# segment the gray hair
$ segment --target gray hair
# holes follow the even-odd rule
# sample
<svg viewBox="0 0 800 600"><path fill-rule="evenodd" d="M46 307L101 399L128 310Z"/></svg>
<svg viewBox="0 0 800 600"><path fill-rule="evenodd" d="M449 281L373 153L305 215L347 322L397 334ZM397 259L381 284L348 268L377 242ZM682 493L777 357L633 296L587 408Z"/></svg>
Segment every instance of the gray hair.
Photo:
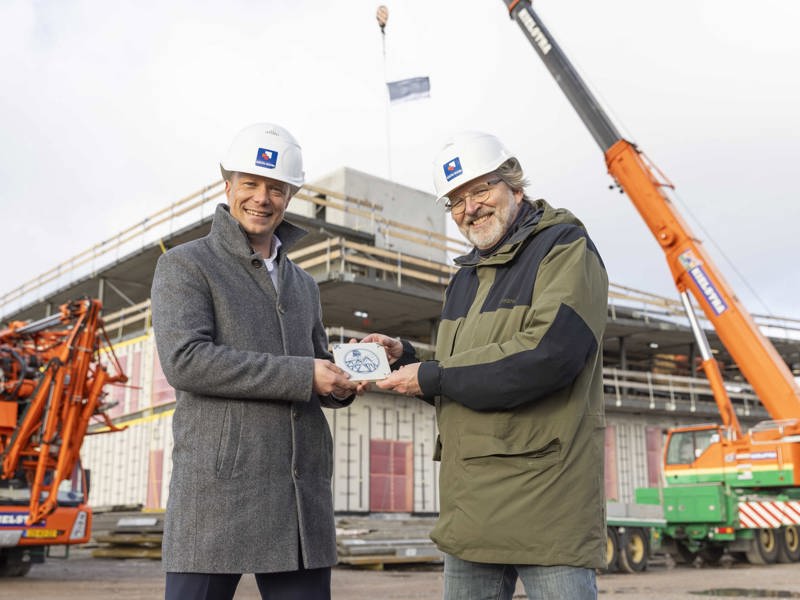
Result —
<svg viewBox="0 0 800 600"><path fill-rule="evenodd" d="M519 162L516 158L512 157L507 160L498 167L494 172L513 192L523 191L523 200L530 202L530 199L526 193L524 188L528 186L529 182L525 176L522 168Z"/></svg>

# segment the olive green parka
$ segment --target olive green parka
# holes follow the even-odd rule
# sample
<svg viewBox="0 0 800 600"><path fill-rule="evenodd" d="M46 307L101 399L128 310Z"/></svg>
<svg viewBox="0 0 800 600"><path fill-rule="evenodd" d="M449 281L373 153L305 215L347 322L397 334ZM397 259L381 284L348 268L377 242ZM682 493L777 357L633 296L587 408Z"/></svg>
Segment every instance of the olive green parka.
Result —
<svg viewBox="0 0 800 600"><path fill-rule="evenodd" d="M440 438L440 516L431 536L442 551L473 562L572 566L597 568L605 566L604 427L601 342L607 315L608 278L601 259L581 222L566 210L553 208L543 200L525 204L504 243L486 257L475 251L456 260L460 268L448 286L436 347L436 360L421 363L419 378L424 397L435 397Z"/></svg>

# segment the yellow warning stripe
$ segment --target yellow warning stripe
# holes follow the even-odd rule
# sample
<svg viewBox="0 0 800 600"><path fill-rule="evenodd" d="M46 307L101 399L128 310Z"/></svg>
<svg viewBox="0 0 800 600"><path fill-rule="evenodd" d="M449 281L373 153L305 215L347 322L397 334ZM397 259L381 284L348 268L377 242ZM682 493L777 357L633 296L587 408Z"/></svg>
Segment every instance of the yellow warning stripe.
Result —
<svg viewBox="0 0 800 600"><path fill-rule="evenodd" d="M174 413L175 409L171 408L160 412L125 421L115 420L114 424L120 427L129 427L142 424L169 417ZM97 433L106 432L110 430L106 425L97 429L93 429L91 433Z"/></svg>

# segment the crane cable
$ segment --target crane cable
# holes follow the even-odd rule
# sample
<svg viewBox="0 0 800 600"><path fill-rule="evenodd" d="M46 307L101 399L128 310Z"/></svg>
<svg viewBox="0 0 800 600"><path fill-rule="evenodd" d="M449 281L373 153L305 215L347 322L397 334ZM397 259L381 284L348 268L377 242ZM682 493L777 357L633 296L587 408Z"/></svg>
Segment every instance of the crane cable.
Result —
<svg viewBox="0 0 800 600"><path fill-rule="evenodd" d="M744 275L722 249L699 218L695 215L674 187L671 187L671 195L678 201L689 216L703 234L705 239L712 245L766 312L766 316L778 319L771 309L750 284ZM613 122L627 141L635 139L629 132L622 119L611 109L609 104L587 76L576 59L570 58L573 66L584 81L587 87L601 105L605 111L613 117ZM560 45L569 56L573 57L579 54L569 50L568 44L563 41L563 37L557 36Z"/></svg>

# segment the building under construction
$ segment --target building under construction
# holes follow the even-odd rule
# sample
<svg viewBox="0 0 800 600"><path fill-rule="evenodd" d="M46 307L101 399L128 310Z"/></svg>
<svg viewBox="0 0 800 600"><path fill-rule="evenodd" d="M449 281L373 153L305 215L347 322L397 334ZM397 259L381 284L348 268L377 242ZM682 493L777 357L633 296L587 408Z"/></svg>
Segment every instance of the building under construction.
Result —
<svg viewBox="0 0 800 600"><path fill-rule="evenodd" d="M225 199L221 181L175 203L1 297L2 321L35 320L51 314L65 301L87 296L103 300L105 327L129 380L128 386L110 388L108 413L123 432L88 437L82 449L83 465L92 471L91 501L93 505L139 504L151 509L165 508L171 469L171 426L175 397L160 368L151 326L149 294L156 260L166 249L208 234L215 205ZM422 357L431 356L444 290L454 270L451 258L469 250L462 240L447 237L446 215L430 194L370 175L345 168L300 189L289 208L286 218L310 232L289 256L315 278L320 288L324 320L331 343L377 331L411 340ZM631 502L636 487L661 485L663 432L669 427L720 420L708 381L695 369L699 358L681 302L612 284L604 344L604 385L607 421L605 456L607 498ZM438 465L431 459L436 437L435 410L427 404L398 394L372 391L357 399L349 408L326 412L333 433L335 460L333 487L336 510L341 513L393 512L431 514L438 510ZM707 322L703 324L723 373L738 418L745 427L769 417ZM800 320L754 317L794 373L800 375Z"/></svg>

